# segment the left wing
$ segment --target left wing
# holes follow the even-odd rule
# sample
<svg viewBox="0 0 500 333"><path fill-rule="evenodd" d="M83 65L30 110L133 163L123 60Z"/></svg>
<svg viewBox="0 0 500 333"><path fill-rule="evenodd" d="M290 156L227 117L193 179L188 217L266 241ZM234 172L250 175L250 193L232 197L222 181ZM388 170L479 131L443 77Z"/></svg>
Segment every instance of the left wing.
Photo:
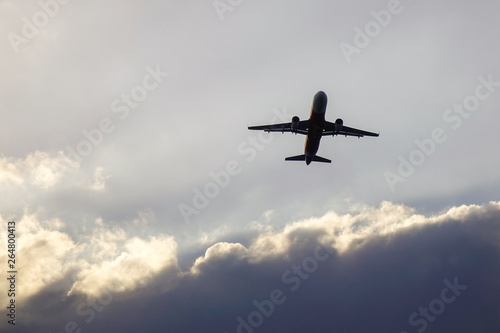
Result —
<svg viewBox="0 0 500 333"><path fill-rule="evenodd" d="M324 130L322 134L323 136L330 135L336 135L355 136L359 138L359 137L368 136L378 137L380 135L377 133L375 133L361 130L341 125L343 126L341 128L338 132L336 129L336 124L331 122L326 121L324 126Z"/></svg>
<svg viewBox="0 0 500 333"><path fill-rule="evenodd" d="M292 123L290 122L286 123L266 125L256 126L251 126L247 128L250 130L263 130L266 132L290 132L302 134L307 135L308 124L308 120L302 120L304 121L299 121L298 125L296 129L292 129Z"/></svg>

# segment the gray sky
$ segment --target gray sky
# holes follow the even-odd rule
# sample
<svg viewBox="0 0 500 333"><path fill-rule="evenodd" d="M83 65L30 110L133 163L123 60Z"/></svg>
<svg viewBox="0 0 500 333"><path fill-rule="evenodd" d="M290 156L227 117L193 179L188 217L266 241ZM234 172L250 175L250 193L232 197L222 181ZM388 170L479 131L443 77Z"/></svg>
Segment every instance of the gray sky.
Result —
<svg viewBox="0 0 500 333"><path fill-rule="evenodd" d="M268 1L210 1L185 3L178 1L1 1L0 126L1 244L7 241L7 221L16 221L18 283L16 330L24 332L61 332L72 321L83 331L135 331L139 329L184 332L225 332L246 331L327 331L352 332L372 329L396 332L498 330L498 232L500 172L497 152L500 93L498 4L492 1L477 4L465 1ZM330 164L285 163L284 157L303 153L305 136L248 132L247 126L290 121L293 115L308 119L313 95L321 89L328 95L327 121L342 118L347 126L380 133L380 138L323 137L318 154L334 161ZM455 277L468 288L445 305L447 309L427 324L410 324L411 313L429 305ZM254 303L270 299L274 290L275 308L260 325L244 327L238 319L260 321ZM311 271L298 289L290 290L296 283L287 273L294 264ZM7 279L1 279L0 304L7 304ZM0 262L6 262L8 253L3 251ZM11 329L4 318L0 325Z"/></svg>

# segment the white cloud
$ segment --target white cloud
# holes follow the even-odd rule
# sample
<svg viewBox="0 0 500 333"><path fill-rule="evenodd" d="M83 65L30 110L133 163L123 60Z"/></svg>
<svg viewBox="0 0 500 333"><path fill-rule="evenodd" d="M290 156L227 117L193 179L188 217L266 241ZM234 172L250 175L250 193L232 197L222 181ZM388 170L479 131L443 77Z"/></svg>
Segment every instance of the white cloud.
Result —
<svg viewBox="0 0 500 333"><path fill-rule="evenodd" d="M83 236L79 242L75 242L68 234L63 231L64 223L58 219L40 221L35 214L23 216L16 224L16 239L17 243L16 260L16 268L22 278L18 282L19 298L25 300L63 278L67 282L55 288L65 288L73 278L73 286L69 292L93 296L97 295L105 289L120 293L143 287L163 270L169 270L168 281L164 281L166 286L177 279L179 273L177 265L177 245L172 236L160 235L146 239L131 236L123 229L116 227L107 227L97 224L90 237ZM0 217L2 224L0 235L1 239L7 239L7 222ZM0 286L4 290L8 289L6 280L0 280ZM0 254L0 260L7 262L6 250ZM0 301L4 301L5 295L1 294Z"/></svg>
<svg viewBox="0 0 500 333"><path fill-rule="evenodd" d="M261 230L260 234L252 241L247 250L242 244L221 242L214 245L207 250L204 257L198 258L193 267L194 271L199 272L199 267L204 263L227 256L235 256L240 259L255 263L276 258L287 254L292 248L300 246L301 242L314 240L325 246L334 248L341 254L356 247L362 246L365 242L377 237L391 235L428 225L446 222L452 220L465 220L472 215L480 215L485 213L489 210L500 210L500 202L493 202L480 206L475 205L455 207L445 212L427 217L416 213L415 209L399 204L383 201L379 207L365 206L358 206L359 211L348 214L340 215L330 211L321 217L302 220L288 224L281 231L273 231L269 228Z"/></svg>
<svg viewBox="0 0 500 333"><path fill-rule="evenodd" d="M274 212L274 210L266 210L262 215L265 219L265 220L269 222Z"/></svg>
<svg viewBox="0 0 500 333"><path fill-rule="evenodd" d="M93 183L89 186L89 189L94 190L92 191L103 192L105 189L105 180L111 177L110 175L104 175L104 169L101 167L97 167L95 170L94 175L94 179Z"/></svg>
<svg viewBox="0 0 500 333"><path fill-rule="evenodd" d="M154 213L150 210L146 212L142 211L137 214L138 216L132 220L132 223L136 225L147 225L152 218L154 217Z"/></svg>
<svg viewBox="0 0 500 333"><path fill-rule="evenodd" d="M15 164L10 160L6 158L1 158L0 161L0 182L8 181L12 182L16 184L22 184L24 180L23 179L20 174L20 172Z"/></svg>
<svg viewBox="0 0 500 333"><path fill-rule="evenodd" d="M18 289L23 291L17 294L21 300L27 299L52 283L57 281L62 278L67 270L65 258L76 246L72 239L66 234L58 230L63 226L62 222L56 219L47 221L40 222L35 215L26 215L16 223L16 228L15 232L16 236L16 269L22 278L18 280ZM6 222L0 217L2 223L1 240L7 239ZM0 253L0 261L7 262L6 250ZM0 285L3 290L7 290L6 283L2 278ZM7 296L2 293L2 297Z"/></svg>
<svg viewBox="0 0 500 333"><path fill-rule="evenodd" d="M46 152L36 151L27 155L24 159L4 157L0 158L0 182L11 182L17 185L26 184L30 184L36 187L46 190L56 185L71 170L77 167L74 162L65 156L63 152L59 152L56 154L50 154Z"/></svg>
<svg viewBox="0 0 500 333"><path fill-rule="evenodd" d="M220 242L212 246L207 249L204 256L197 259L189 272L195 275L199 274L201 270L201 267L208 265L212 262L218 260L224 259L230 256L234 258L239 261L246 260L249 253L248 249L241 244L237 243Z"/></svg>
<svg viewBox="0 0 500 333"><path fill-rule="evenodd" d="M80 293L90 296L97 296L105 291L109 290L113 292L125 292L146 286L152 279L164 269L168 269L172 270L169 282L174 282L178 276L176 244L172 237L161 236L159 237L151 237L148 241L135 237L126 241L121 254L116 257L112 260L107 260L87 267L78 274L78 280L67 294Z"/></svg>

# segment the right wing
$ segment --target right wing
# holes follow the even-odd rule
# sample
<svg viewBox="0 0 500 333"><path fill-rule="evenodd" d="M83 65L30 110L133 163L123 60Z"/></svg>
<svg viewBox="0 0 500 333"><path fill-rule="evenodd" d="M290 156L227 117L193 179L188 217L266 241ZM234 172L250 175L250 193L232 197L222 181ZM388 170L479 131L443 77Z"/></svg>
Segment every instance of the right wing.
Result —
<svg viewBox="0 0 500 333"><path fill-rule="evenodd" d="M309 120L302 120L304 121L300 121L296 130L292 130L291 123L292 122L277 124L266 125L256 126L249 126L248 129L251 130L263 130L266 132L290 132L302 134L307 135L308 121Z"/></svg>
<svg viewBox="0 0 500 333"><path fill-rule="evenodd" d="M340 131L336 131L335 128L335 123L330 122L326 121L325 123L324 130L322 134L323 136L332 135L357 136L356 137L370 136L377 137L380 135L376 133L360 130L355 128L344 126L343 125Z"/></svg>

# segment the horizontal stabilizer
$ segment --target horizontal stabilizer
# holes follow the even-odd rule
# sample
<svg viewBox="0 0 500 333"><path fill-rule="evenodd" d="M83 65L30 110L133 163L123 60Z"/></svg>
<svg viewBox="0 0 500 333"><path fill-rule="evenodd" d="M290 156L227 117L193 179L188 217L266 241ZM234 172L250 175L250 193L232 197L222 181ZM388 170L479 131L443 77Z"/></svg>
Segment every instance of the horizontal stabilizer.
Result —
<svg viewBox="0 0 500 333"><path fill-rule="evenodd" d="M300 155L294 156L293 156L285 158L286 161L305 161L305 154ZM316 162L331 163L331 160L315 155L312 160L312 161Z"/></svg>
<svg viewBox="0 0 500 333"><path fill-rule="evenodd" d="M305 161L305 154L300 155L294 156L293 156L285 158L286 161Z"/></svg>
<svg viewBox="0 0 500 333"><path fill-rule="evenodd" d="M315 155L313 159L311 160L317 162L331 163L331 160Z"/></svg>

